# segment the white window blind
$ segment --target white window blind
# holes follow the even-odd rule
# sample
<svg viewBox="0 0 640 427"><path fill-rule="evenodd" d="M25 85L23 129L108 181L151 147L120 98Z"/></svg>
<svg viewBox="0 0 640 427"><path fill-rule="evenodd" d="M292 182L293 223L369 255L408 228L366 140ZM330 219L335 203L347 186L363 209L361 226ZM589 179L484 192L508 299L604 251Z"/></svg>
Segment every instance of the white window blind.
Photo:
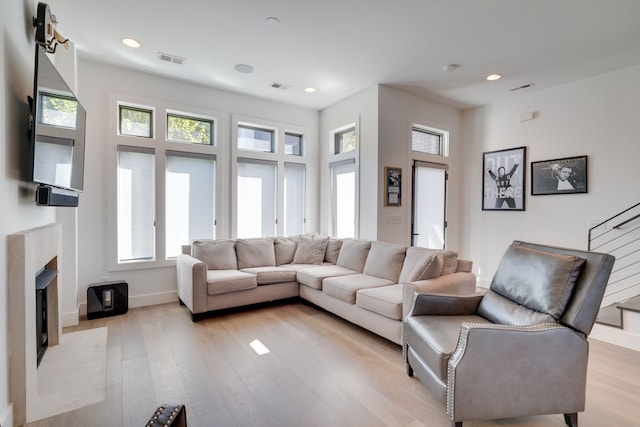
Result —
<svg viewBox="0 0 640 427"><path fill-rule="evenodd" d="M277 169L276 162L242 158L237 159L237 238L276 236L276 173Z"/></svg>
<svg viewBox="0 0 640 427"><path fill-rule="evenodd" d="M305 200L305 189L306 167L304 164L290 163L285 163L285 193L284 197L285 209L284 208L285 216L285 235L290 236L304 233L305 211L304 212Z"/></svg>
<svg viewBox="0 0 640 427"><path fill-rule="evenodd" d="M215 211L216 159L214 155L166 150L166 207L165 211L166 231L166 258L176 258L181 252L181 245L186 245L197 239L215 239Z"/></svg>
<svg viewBox="0 0 640 427"><path fill-rule="evenodd" d="M330 164L331 178L332 220L332 236L339 238L351 238L356 237L355 223L356 217L356 182L355 159L350 159L343 161Z"/></svg>
<svg viewBox="0 0 640 427"><path fill-rule="evenodd" d="M412 127L412 150L415 151L439 155L443 155L443 136L442 134L417 127Z"/></svg>
<svg viewBox="0 0 640 427"><path fill-rule="evenodd" d="M118 174L117 178L118 262L154 259L155 221L155 177L154 171L155 157L153 149L118 145Z"/></svg>

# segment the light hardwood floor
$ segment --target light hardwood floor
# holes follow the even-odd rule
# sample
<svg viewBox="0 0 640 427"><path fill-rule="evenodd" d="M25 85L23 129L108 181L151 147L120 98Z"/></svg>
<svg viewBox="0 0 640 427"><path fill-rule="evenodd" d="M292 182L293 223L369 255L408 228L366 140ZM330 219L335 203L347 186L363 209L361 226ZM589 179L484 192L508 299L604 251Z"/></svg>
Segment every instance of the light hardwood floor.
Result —
<svg viewBox="0 0 640 427"><path fill-rule="evenodd" d="M60 426L68 427L143 426L159 404L181 402L186 405L189 427L230 426L408 426L412 427L451 426L444 409L416 379L407 377L400 347L322 310L299 303L290 303L226 313L192 323L187 309L176 303L129 310L125 315L82 322L79 326L63 330L67 332L104 326L108 326L107 396L104 402L37 422L29 423L28 427ZM640 426L640 353L591 339L586 411L578 415L581 427ZM560 427L565 425L561 414L513 419L464 422L465 427L511 426L528 427ZM248 344L258 338L271 352L258 356Z"/></svg>

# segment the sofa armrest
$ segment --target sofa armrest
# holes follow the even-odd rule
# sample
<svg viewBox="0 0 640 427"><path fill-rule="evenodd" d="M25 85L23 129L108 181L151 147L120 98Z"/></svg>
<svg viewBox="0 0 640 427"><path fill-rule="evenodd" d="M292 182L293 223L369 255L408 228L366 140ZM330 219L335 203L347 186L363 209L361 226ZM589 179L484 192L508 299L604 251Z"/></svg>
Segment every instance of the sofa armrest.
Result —
<svg viewBox="0 0 640 427"><path fill-rule="evenodd" d="M465 295L474 293L476 288L476 277L473 273L467 272L458 272L447 275L436 277L432 279L422 280L408 283L404 285L403 296L403 319L408 314L412 303L413 299L415 293L438 293L450 295Z"/></svg>
<svg viewBox="0 0 640 427"><path fill-rule="evenodd" d="M449 361L447 385L447 411L454 421L470 419L493 419L549 413L565 413L580 412L584 410L588 352L588 342L581 336L569 328L554 323L526 326L516 326L493 324L463 324L457 346ZM517 387L518 393L512 392Z"/></svg>
<svg viewBox="0 0 640 427"><path fill-rule="evenodd" d="M187 254L179 254L176 263L178 296L183 303L188 307L192 314L207 312L207 268L205 263Z"/></svg>
<svg viewBox="0 0 640 427"><path fill-rule="evenodd" d="M437 315L453 316L464 315L474 315L484 294L479 293L464 295L454 295L444 294L424 293L416 292L413 297L411 305L406 316Z"/></svg>

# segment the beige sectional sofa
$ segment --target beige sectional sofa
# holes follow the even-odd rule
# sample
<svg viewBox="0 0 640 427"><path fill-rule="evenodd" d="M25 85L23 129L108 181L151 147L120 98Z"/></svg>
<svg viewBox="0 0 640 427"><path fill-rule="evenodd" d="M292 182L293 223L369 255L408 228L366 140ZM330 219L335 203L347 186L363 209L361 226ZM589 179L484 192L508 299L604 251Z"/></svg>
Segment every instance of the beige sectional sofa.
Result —
<svg viewBox="0 0 640 427"><path fill-rule="evenodd" d="M211 311L294 297L299 297L398 344L402 343L402 320L409 309L415 291L454 294L467 294L475 291L476 279L471 270L472 262L458 259L456 251L426 249L358 239L336 239L314 234L294 237L262 238L229 240L198 240L185 247L177 262L178 297L191 312L194 320Z"/></svg>

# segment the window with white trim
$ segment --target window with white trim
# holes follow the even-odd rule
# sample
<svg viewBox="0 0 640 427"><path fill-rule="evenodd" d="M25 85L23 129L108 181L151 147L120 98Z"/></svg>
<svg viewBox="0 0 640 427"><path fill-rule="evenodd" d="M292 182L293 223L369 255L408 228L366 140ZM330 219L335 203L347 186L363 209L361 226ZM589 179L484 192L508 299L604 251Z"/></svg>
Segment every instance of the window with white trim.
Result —
<svg viewBox="0 0 640 427"><path fill-rule="evenodd" d="M305 217L305 212L306 164L292 163L286 162L284 165L285 172L284 183L285 194L284 195L284 231L286 236L298 235L304 233Z"/></svg>
<svg viewBox="0 0 640 427"><path fill-rule="evenodd" d="M118 262L141 261L153 260L155 256L155 157L154 149L141 147L118 145L117 202L117 221L118 235L117 256Z"/></svg>
<svg viewBox="0 0 640 427"><path fill-rule="evenodd" d="M153 138L153 109L149 109L121 104L119 107L119 114L118 127L120 135L134 136L148 138Z"/></svg>
<svg viewBox="0 0 640 427"><path fill-rule="evenodd" d="M244 150L249 150L272 153L275 152L275 140L274 131L271 129L267 129L244 124L239 124L237 130L237 148Z"/></svg>
<svg viewBox="0 0 640 427"><path fill-rule="evenodd" d="M356 237L356 178L355 159L347 159L347 160L336 162L330 164L332 212L332 236L339 238L351 238Z"/></svg>
<svg viewBox="0 0 640 427"><path fill-rule="evenodd" d="M334 133L334 154L337 154L349 152L355 150L357 146L356 139L356 131L355 127L351 127L344 130L339 131Z"/></svg>
<svg viewBox="0 0 640 427"><path fill-rule="evenodd" d="M236 210L237 238L266 237L276 235L276 196L277 162L246 158L237 158L237 205Z"/></svg>
<svg viewBox="0 0 640 427"><path fill-rule="evenodd" d="M448 156L448 132L413 124L412 129L412 135L411 146L413 151L441 156Z"/></svg>
<svg viewBox="0 0 640 427"><path fill-rule="evenodd" d="M216 185L216 156L211 154L196 153L166 150L166 171L165 186L166 258L176 258L181 252L181 246L186 245L196 239L215 239Z"/></svg>
<svg viewBox="0 0 640 427"><path fill-rule="evenodd" d="M210 145L214 145L213 120L209 119L199 118L177 113L167 112L167 140L171 141Z"/></svg>
<svg viewBox="0 0 640 427"><path fill-rule="evenodd" d="M299 134L289 132L285 132L284 150L285 154L298 156L302 156L303 142L303 136Z"/></svg>

